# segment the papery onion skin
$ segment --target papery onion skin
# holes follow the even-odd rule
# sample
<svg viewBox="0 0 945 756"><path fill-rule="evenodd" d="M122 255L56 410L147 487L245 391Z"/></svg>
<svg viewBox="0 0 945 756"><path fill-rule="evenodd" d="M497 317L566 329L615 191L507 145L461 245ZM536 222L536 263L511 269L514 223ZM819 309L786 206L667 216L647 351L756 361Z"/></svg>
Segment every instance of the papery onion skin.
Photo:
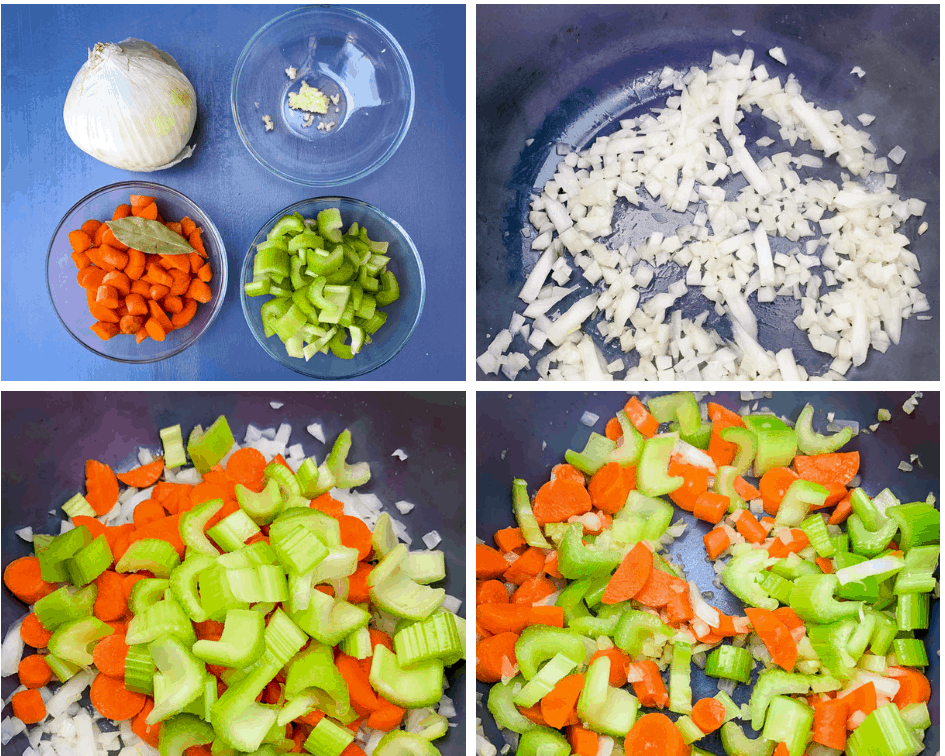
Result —
<svg viewBox="0 0 945 756"><path fill-rule="evenodd" d="M139 172L150 172L170 167L191 155L195 147L186 145L192 136L197 114L195 89L171 56L145 41L128 38L120 43L97 43L74 79L65 102L63 116L67 132L76 146L97 159L116 168Z"/></svg>

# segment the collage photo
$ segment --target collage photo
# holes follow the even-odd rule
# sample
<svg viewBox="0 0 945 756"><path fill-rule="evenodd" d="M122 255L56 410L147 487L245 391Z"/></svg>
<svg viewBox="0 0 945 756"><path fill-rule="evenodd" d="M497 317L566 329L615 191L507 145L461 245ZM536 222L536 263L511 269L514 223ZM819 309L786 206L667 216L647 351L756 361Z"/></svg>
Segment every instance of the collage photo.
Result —
<svg viewBox="0 0 945 756"><path fill-rule="evenodd" d="M941 351L940 312L941 4L390 3L299 6L272 4L11 4L0 6L0 281L0 606L0 751L7 756L938 756L940 749Z"/></svg>

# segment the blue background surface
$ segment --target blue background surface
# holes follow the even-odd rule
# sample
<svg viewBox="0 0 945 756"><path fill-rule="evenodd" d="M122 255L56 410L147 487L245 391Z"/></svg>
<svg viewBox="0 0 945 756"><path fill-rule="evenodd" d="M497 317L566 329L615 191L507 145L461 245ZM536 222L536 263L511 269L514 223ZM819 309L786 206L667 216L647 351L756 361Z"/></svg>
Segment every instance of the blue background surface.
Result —
<svg viewBox="0 0 945 756"><path fill-rule="evenodd" d="M305 198L341 194L371 203L399 222L413 239L424 264L428 290L422 318L409 343L393 361L363 378L370 380L462 380L465 324L464 257L465 223L465 6L354 6L385 26L405 50L416 85L415 113L406 138L388 162L365 179L332 189L306 187L279 179L254 160L237 135L230 106L230 86L236 59L254 32L292 6L43 6L2 7L2 248L2 380L306 380L272 360L254 340L239 305L238 272L251 240L269 217L285 207ZM194 200L213 220L226 243L230 275L223 310L202 339L180 355L148 366L122 365L94 355L73 340L56 318L45 288L45 255L55 227L71 205L99 186L140 177L175 188ZM71 82L96 42L119 42L129 36L147 40L174 57L197 90L196 154L173 168L148 174L134 173L106 166L78 149L67 136L61 111Z"/></svg>

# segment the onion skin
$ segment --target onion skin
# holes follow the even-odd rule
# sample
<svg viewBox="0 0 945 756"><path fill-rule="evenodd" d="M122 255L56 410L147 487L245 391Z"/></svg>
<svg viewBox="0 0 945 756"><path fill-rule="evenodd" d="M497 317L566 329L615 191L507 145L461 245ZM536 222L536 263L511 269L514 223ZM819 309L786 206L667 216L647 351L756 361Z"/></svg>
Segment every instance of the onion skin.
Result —
<svg viewBox="0 0 945 756"><path fill-rule="evenodd" d="M136 172L150 172L170 167L190 156L195 147L186 145L193 133L197 113L195 89L171 56L142 40L128 39L118 44L97 43L74 78L64 104L63 117L67 132L76 146L93 157L113 167Z"/></svg>

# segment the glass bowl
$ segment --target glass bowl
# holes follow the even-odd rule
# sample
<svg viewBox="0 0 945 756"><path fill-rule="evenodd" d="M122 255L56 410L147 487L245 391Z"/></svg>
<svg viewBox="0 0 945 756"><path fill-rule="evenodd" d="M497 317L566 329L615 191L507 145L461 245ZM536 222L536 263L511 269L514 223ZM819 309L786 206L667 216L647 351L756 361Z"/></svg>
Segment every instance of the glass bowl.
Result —
<svg viewBox="0 0 945 756"><path fill-rule="evenodd" d="M146 181L126 181L105 186L84 197L67 212L57 227L50 243L47 258L47 288L52 305L65 328L80 344L102 357L125 363L147 363L159 361L179 353L195 343L209 327L222 307L227 281L227 261L224 243L214 223L192 200L174 189ZM211 302L199 305L195 315L186 327L171 331L161 343L149 338L138 344L132 335L118 334L105 342L90 330L96 319L90 314L85 290L76 281L77 269L71 257L72 249L68 237L70 231L78 229L87 219L110 220L117 205L128 203L130 194L153 196L163 218L177 220L187 215L204 231L201 236L214 275L209 283L212 295Z"/></svg>
<svg viewBox="0 0 945 756"><path fill-rule="evenodd" d="M337 6L311 6L295 9L266 23L248 42L237 61L231 86L231 103L237 130L250 153L265 167L284 179L311 186L338 186L367 176L386 162L397 149L409 128L414 108L414 84L410 66L401 47L384 27L358 11ZM289 107L289 94L299 93L302 81L331 97L326 115L318 115L306 126L306 112ZM267 132L263 117L269 115L275 129ZM286 73L289 67L298 70L294 80Z"/></svg>
<svg viewBox="0 0 945 756"><path fill-rule="evenodd" d="M269 355L282 365L308 377L323 379L343 379L365 374L387 363L404 347L420 319L425 297L425 281L423 267L416 248L408 235L400 225L377 208L359 200L342 197L323 197L300 201L276 213L262 227L250 245L243 263L240 281L240 295L245 318L256 340ZM290 357L278 336L265 337L260 311L263 304L272 298L268 295L253 297L246 296L244 285L253 280L253 265L257 243L264 241L276 222L285 215L298 212L305 218L313 218L321 211L328 208L339 208L345 230L354 222L366 228L371 239L390 243L386 254L391 258L388 269L396 275L401 295L396 301L382 309L389 315L387 321L352 359L346 361L331 354L317 354L308 360Z"/></svg>

